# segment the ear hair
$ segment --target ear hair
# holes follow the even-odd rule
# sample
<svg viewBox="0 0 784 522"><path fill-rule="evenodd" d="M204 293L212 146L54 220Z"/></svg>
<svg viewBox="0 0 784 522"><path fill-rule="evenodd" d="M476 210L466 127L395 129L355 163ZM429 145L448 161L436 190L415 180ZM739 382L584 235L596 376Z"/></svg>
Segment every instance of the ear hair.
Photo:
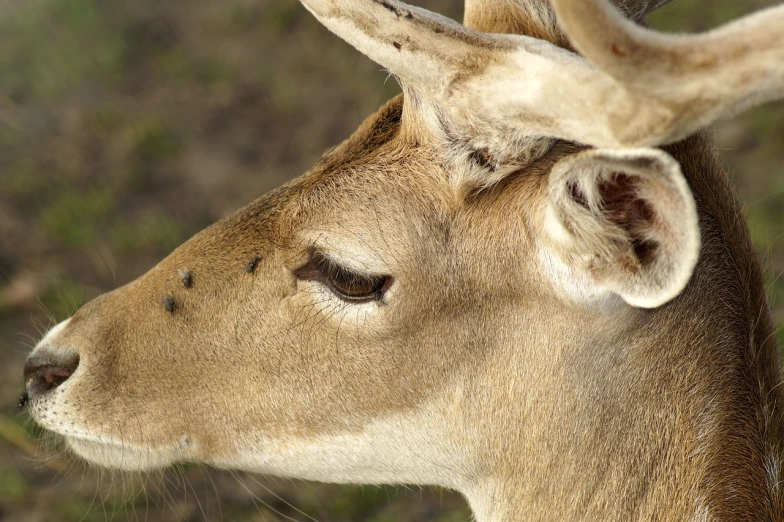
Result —
<svg viewBox="0 0 784 522"><path fill-rule="evenodd" d="M620 295L629 305L647 308L658 307L678 295L688 283L697 261L700 244L700 236L695 202L677 162L659 149L629 149L625 150L589 150L562 159L552 170L549 182L547 228L553 248L567 265L583 272L597 287Z"/></svg>
<svg viewBox="0 0 784 522"><path fill-rule="evenodd" d="M551 42L561 47L570 47L565 35L559 28L555 14L547 0L465 0L464 25L483 32L525 35ZM671 1L672 0L611 0L619 8L631 19L640 20L648 13Z"/></svg>
<svg viewBox="0 0 784 522"><path fill-rule="evenodd" d="M563 33L559 30L555 15L547 1L534 0L466 0L465 4L463 25L484 32L524 35L551 42L562 47L568 47L568 41Z"/></svg>

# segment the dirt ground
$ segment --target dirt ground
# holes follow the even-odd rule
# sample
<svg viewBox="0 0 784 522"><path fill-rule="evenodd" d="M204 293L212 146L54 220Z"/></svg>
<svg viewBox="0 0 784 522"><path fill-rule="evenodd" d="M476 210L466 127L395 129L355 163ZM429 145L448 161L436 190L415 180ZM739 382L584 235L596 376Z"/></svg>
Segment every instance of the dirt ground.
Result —
<svg viewBox="0 0 784 522"><path fill-rule="evenodd" d="M80 465L61 455L56 442L36 429L15 404L22 389L21 371L27 351L53 322L66 317L87 300L138 277L189 236L310 167L325 149L347 137L364 117L398 91L396 83L374 64L319 26L294 0L25 0L0 0L0 411L0 522L140 520L154 521L466 521L471 517L462 499L454 493L431 489L334 486L293 482L188 466L151 476L114 476ZM747 212L752 233L769 273L769 292L777 325L784 325L784 212L784 104L778 102L717 126L717 140ZM770 0L678 0L652 17L655 26L674 31L705 30L733 17L777 2ZM453 0L430 0L417 3L459 19L462 5Z"/></svg>

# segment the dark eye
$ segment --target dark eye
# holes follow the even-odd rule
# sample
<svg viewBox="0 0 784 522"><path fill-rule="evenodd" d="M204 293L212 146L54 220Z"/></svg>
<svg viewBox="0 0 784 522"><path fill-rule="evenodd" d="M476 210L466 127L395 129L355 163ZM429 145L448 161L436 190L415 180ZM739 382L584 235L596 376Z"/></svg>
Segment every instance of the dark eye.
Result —
<svg viewBox="0 0 784 522"><path fill-rule="evenodd" d="M364 274L342 266L336 263L320 253L314 253L308 263L295 272L296 277L301 280L318 281L325 285L338 297L345 301L355 303L361 303L380 300L393 281L391 276Z"/></svg>

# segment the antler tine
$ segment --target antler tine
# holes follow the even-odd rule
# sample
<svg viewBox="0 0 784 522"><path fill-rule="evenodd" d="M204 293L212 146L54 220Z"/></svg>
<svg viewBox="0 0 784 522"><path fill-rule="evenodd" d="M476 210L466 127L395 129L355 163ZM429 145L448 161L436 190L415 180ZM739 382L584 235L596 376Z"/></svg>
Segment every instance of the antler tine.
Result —
<svg viewBox="0 0 784 522"><path fill-rule="evenodd" d="M784 96L784 6L777 6L748 16L702 35L686 36L667 35L641 27L628 20L606 0L551 0L561 25L576 49L594 65L620 82L628 91L650 99L650 103L670 110L670 121L652 121L645 125L635 122L635 126L646 127L651 136L619 136L620 143L637 144L662 144L678 140L722 118L759 104Z"/></svg>
<svg viewBox="0 0 784 522"><path fill-rule="evenodd" d="M498 45L493 36L470 30L447 18L396 0L299 0L324 25L403 80L427 91L443 88L444 78L458 74L453 64L463 62L468 54L488 54L486 50ZM488 56L476 56L477 60L488 59Z"/></svg>

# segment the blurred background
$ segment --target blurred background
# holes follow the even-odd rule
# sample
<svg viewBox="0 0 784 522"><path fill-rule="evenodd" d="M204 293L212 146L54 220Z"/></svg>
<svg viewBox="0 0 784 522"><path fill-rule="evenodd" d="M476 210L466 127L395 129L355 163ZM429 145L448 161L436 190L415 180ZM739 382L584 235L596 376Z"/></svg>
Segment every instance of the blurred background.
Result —
<svg viewBox="0 0 784 522"><path fill-rule="evenodd" d="M55 445L15 407L22 388L21 371L27 351L52 322L66 317L87 300L136 278L194 233L310 167L325 149L347 137L364 117L398 91L397 85L377 66L324 30L295 0L0 0L0 518L1 522L141 520L154 521L467 521L471 517L459 495L434 489L354 487L299 483L186 466L140 479L105 474L60 457ZM784 321L784 152L784 104L778 102L719 125L716 131L729 173L741 195L756 244L764 260L776 325ZM699 31L776 2L769 0L678 0L652 16L653 26L670 31ZM454 0L423 0L416 3L460 20L463 5Z"/></svg>

